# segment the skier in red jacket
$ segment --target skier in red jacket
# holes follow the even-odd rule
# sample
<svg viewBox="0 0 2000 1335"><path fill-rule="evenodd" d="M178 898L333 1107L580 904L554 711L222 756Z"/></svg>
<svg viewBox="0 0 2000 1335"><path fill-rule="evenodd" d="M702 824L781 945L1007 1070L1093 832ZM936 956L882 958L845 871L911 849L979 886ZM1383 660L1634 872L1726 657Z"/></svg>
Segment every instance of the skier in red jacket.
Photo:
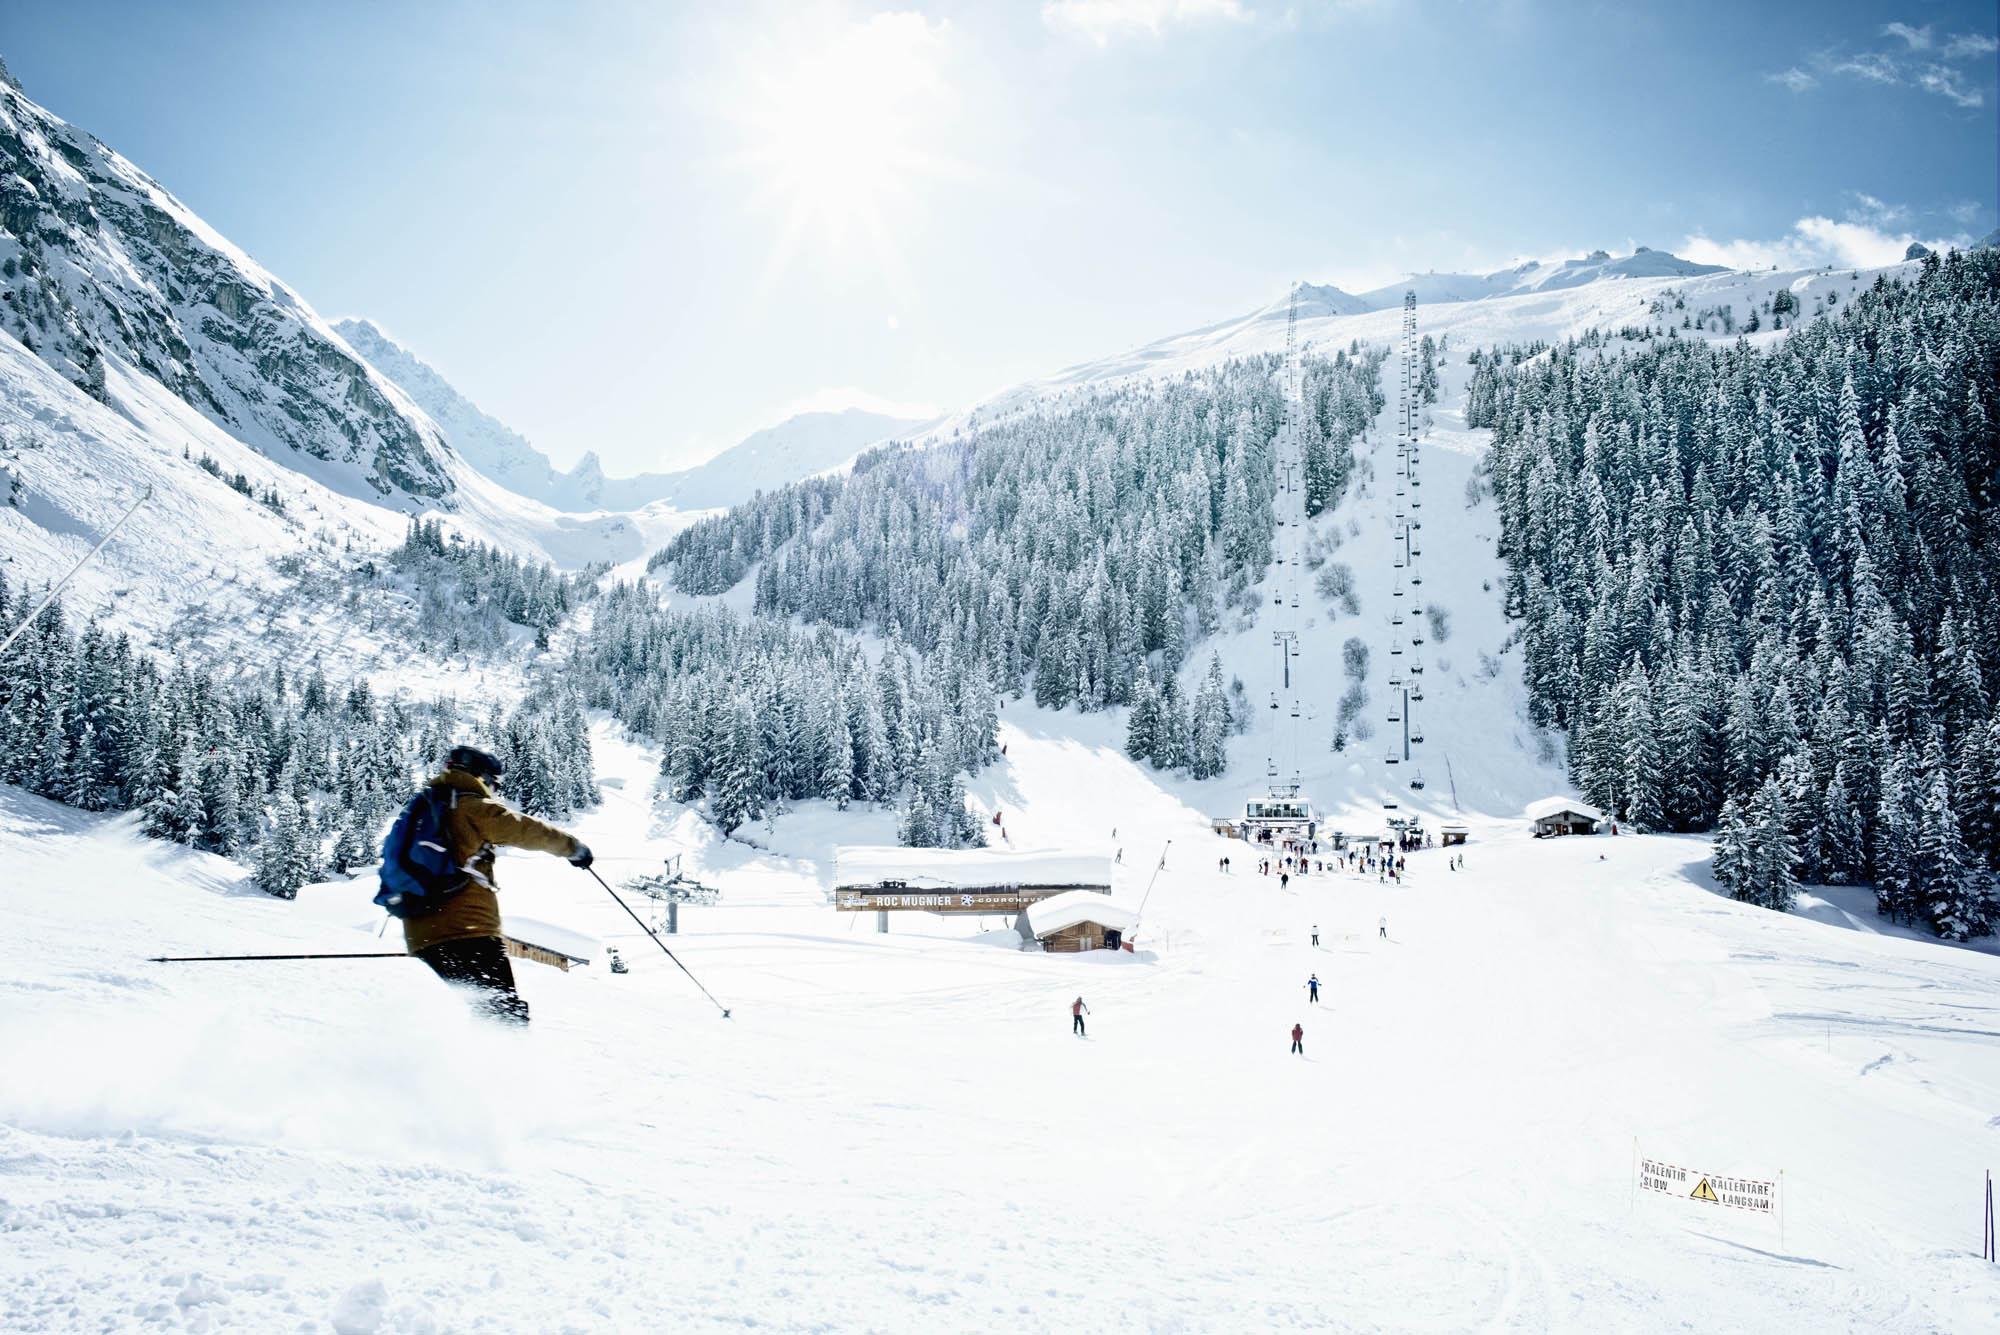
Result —
<svg viewBox="0 0 2000 1335"><path fill-rule="evenodd" d="M1303 1055L1302 1041L1303 1031L1302 1025L1295 1022L1291 1034L1291 1052Z"/></svg>

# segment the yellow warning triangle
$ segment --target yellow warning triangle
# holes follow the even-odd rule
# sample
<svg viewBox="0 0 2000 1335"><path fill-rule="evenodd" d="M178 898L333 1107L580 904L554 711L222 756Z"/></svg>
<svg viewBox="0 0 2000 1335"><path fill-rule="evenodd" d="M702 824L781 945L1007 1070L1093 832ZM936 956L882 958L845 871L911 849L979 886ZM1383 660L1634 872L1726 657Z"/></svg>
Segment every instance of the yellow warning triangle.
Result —
<svg viewBox="0 0 2000 1335"><path fill-rule="evenodd" d="M1718 1197L1711 1187L1707 1178L1703 1177L1691 1194L1691 1198L1712 1203L1719 1203Z"/></svg>

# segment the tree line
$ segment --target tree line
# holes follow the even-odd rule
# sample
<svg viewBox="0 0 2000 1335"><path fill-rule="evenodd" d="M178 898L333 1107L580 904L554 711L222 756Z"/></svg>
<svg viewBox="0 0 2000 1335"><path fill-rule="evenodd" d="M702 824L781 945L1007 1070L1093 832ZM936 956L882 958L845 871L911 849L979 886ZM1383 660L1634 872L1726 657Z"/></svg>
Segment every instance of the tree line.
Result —
<svg viewBox="0 0 2000 1335"><path fill-rule="evenodd" d="M57 601L10 648L0 679L0 780L84 811L139 811L146 834L250 862L266 892L291 898L304 883L375 860L386 827L419 780L462 738L467 713L449 698L420 702L378 696L365 682L332 683L318 667L231 676L180 661L166 663L94 623L75 629ZM558 692L557 708L536 695L504 721L496 711L487 719L487 740L519 780L511 792L526 807L558 818L596 799L589 778L589 738L581 707ZM33 605L0 575L0 624L9 624Z"/></svg>
<svg viewBox="0 0 2000 1335"><path fill-rule="evenodd" d="M560 674L591 705L609 710L638 735L659 742L666 790L677 802L702 803L725 833L774 813L785 803L821 798L841 810L858 803L899 807L901 840L912 846L954 847L984 843L983 832L967 805L964 780L999 757L996 735L1000 702L984 660L960 658L949 640L927 655L891 637L872 658L853 637L826 627L801 629L770 617L739 618L722 608L672 612L644 586L619 583L598 597L588 632L579 636Z"/></svg>
<svg viewBox="0 0 2000 1335"><path fill-rule="evenodd" d="M1716 876L1738 896L1786 909L1801 883L1872 882L1881 913L1958 940L1991 931L2000 912L1992 889L2000 852L2000 495L2000 254L1930 256L1910 282L1882 279L1770 349L1673 339L1610 356L1574 344L1485 354L1476 363L1467 420L1495 430L1486 468L1500 514L1508 612L1517 617L1533 719L1566 733L1572 778L1590 799L1644 829L1717 830Z"/></svg>
<svg viewBox="0 0 2000 1335"><path fill-rule="evenodd" d="M1283 416L1276 355L1241 359L1172 379L1101 390L922 448L886 447L863 457L848 478L816 479L777 490L677 534L649 563L687 593L719 593L756 569L755 608L759 613L878 633L955 664L978 664L997 689L1051 708L1099 709L1135 704L1167 725L1141 725L1137 752L1171 768L1206 768L1215 752L1195 736L1217 724L1191 715L1177 679L1193 644L1218 629L1229 606L1252 611L1273 552L1275 479L1272 442ZM1309 515L1336 504L1352 471L1351 441L1381 411L1380 350L1354 348L1303 362L1304 481Z"/></svg>

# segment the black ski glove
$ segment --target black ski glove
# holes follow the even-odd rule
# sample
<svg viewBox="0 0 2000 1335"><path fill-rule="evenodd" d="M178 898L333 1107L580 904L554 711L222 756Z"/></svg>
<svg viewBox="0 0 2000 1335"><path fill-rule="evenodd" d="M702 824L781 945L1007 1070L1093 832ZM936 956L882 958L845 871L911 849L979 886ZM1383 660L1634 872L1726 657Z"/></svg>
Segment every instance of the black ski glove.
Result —
<svg viewBox="0 0 2000 1335"><path fill-rule="evenodd" d="M588 846L578 841L576 846L576 850L569 860L570 865L579 869L588 869L593 865L594 857Z"/></svg>

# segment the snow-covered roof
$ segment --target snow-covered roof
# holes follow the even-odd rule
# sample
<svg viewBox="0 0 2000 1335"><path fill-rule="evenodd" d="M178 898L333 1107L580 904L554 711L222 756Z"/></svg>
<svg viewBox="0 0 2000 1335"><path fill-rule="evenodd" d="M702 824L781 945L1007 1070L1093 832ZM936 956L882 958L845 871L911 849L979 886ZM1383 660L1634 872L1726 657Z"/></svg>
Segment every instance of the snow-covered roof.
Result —
<svg viewBox="0 0 2000 1335"><path fill-rule="evenodd" d="M1579 800L1560 797L1548 797L1532 803L1526 808L1526 815L1532 820L1539 820L1566 812L1582 816L1595 821L1602 821L1605 817L1600 810Z"/></svg>
<svg viewBox="0 0 2000 1335"><path fill-rule="evenodd" d="M1010 850L983 848L954 850L889 846L842 846L835 849L835 889L862 889L893 881L924 889L970 889L1001 886L1026 888L1095 886L1110 887L1112 859L1108 852L1073 849Z"/></svg>
<svg viewBox="0 0 2000 1335"><path fill-rule="evenodd" d="M586 961L595 959L601 944L598 939L575 931L539 920L506 915L503 920L503 934L518 941Z"/></svg>
<svg viewBox="0 0 2000 1335"><path fill-rule="evenodd" d="M1026 910L1030 932L1038 938L1087 922L1122 932L1129 932L1137 926L1138 914L1134 908L1118 902L1107 895L1089 890L1075 890L1055 895L1030 905Z"/></svg>

